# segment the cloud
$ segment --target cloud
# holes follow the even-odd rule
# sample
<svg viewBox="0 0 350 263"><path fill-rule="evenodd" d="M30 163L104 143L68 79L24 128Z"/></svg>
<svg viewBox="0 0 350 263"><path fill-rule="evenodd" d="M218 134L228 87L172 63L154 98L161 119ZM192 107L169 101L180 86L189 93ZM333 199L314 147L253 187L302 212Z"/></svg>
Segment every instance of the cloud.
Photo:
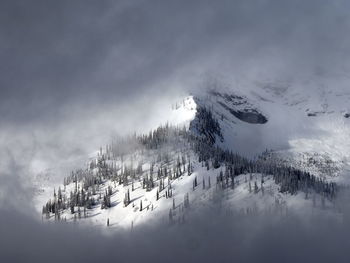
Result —
<svg viewBox="0 0 350 263"><path fill-rule="evenodd" d="M152 262L156 261L175 262L268 262L327 262L331 261L342 262L347 262L349 254L346 243L349 232L348 223L344 224L322 218L313 218L311 222L291 216L282 218L276 214L244 215L237 214L227 215L225 211L221 211L212 204L209 209L204 209L191 212L185 224L172 226L162 223L151 226L146 224L138 226L132 231L128 230L116 232L102 233L97 229L86 228L70 224L58 223L54 224L40 223L25 215L21 215L11 210L1 209L0 224L1 235L0 240L2 251L0 257L3 262L22 262L81 262L112 261L125 262Z"/></svg>
<svg viewBox="0 0 350 263"><path fill-rule="evenodd" d="M257 76L270 77L294 76L306 72L322 72L334 69L345 69L349 66L345 55L349 53L349 18L346 1L278 1L274 0L248 1L178 1L174 2L133 0L126 3L122 1L104 1L97 3L93 1L40 1L29 2L21 1L2 1L1 6L1 67L2 71L1 86L1 120L11 122L31 122L63 117L59 114L66 106L75 105L85 108L92 106L120 104L137 96L149 96L162 92L171 92L180 87L166 82L176 79L184 86L188 85L188 80L210 71L239 76L243 74L256 78Z"/></svg>

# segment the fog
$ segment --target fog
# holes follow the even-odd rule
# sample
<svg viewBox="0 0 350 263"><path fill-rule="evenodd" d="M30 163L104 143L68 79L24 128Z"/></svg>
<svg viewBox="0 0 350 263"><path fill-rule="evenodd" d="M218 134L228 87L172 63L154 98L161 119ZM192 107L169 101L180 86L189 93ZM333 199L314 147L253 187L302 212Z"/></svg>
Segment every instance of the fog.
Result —
<svg viewBox="0 0 350 263"><path fill-rule="evenodd" d="M346 57L349 50L349 38L348 33L349 20L346 1L282 1L272 0L250 1L177 1L171 4L160 1L103 1L98 3L94 1L58 1L2 1L1 6L1 113L2 121L14 123L50 121L65 118L66 109L98 109L100 105L124 104L139 96L149 98L158 93L173 92L186 87L200 76L209 72L215 72L237 77L245 77L251 80L282 78L296 78L300 75L329 72L347 72L349 63Z"/></svg>
<svg viewBox="0 0 350 263"><path fill-rule="evenodd" d="M288 81L303 78L348 76L350 67L349 2L344 0L306 0L283 1L279 0L175 1L147 1L141 0L119 1L39 1L2 0L0 6L0 249L1 262L83 261L92 262L115 259L119 262L140 260L173 262L186 261L248 262L253 261L271 262L276 261L347 262L346 236L349 229L347 224L332 223L330 227L327 222L300 224L292 219L274 221L264 217L248 218L216 216L210 211L203 211L186 225L165 229L147 227L135 233L117 233L111 237L106 237L99 232L66 225L47 225L36 221L32 200L35 192L30 178L43 171L50 172L53 181L58 182L74 167L80 167L91 153L117 135L147 131L167 119L168 105L190 91L201 89L203 81L211 75L228 80L233 87L243 89L258 81ZM235 86L238 82L246 85Z"/></svg>
<svg viewBox="0 0 350 263"><path fill-rule="evenodd" d="M156 262L160 261L169 262L258 262L348 262L349 253L348 248L349 224L314 217L309 220L303 220L296 216L281 217L277 214L239 215L241 214L228 215L214 207L214 204L205 209L193 211L184 225L172 225L162 224L137 226L132 230L121 230L117 232L111 232L107 235L101 233L100 229L86 228L72 224L56 223L51 224L38 222L26 214L20 214L11 209L2 209L0 226L1 234L0 242L1 248L0 259L4 262L93 262L100 261L135 262Z"/></svg>

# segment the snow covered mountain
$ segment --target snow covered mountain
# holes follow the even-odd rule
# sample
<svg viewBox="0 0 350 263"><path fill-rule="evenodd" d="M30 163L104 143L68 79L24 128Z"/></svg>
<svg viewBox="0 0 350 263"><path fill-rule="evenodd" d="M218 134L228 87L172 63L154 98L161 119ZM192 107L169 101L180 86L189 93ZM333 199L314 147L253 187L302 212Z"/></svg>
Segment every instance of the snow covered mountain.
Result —
<svg viewBox="0 0 350 263"><path fill-rule="evenodd" d="M243 84L233 87L222 84L210 85L207 95L198 96L197 104L210 107L214 116L218 121L225 141L217 143L220 147L232 150L251 157L269 150L269 156L310 172L325 179L348 184L349 180L348 174L350 161L349 141L348 136L350 128L348 103L350 99L347 76L338 76L334 79L327 77L319 78L286 82L269 81L250 84Z"/></svg>
<svg viewBox="0 0 350 263"><path fill-rule="evenodd" d="M196 93L174 104L168 122L147 134L140 134L113 141L100 149L95 156L89 159L86 166L73 172L64 179L64 184L47 190L38 197L37 206L47 220L55 220L101 226L132 228L147 222L181 223L186 220L188 214L219 200L223 208L227 211L233 210L240 213L260 213L277 209L282 214L290 211L295 211L304 217L308 214L327 213L338 215L335 208L334 199L338 190L338 184L347 183L348 153L346 147L346 141L339 143L337 133L345 137L348 129L345 93L337 92L324 92L324 89L313 89L314 95L320 97L324 103L320 106L310 94L296 92L296 88L291 89L291 83L257 83L255 88L237 90L225 87L212 86L207 92ZM325 132L324 125L331 125L337 128Z"/></svg>

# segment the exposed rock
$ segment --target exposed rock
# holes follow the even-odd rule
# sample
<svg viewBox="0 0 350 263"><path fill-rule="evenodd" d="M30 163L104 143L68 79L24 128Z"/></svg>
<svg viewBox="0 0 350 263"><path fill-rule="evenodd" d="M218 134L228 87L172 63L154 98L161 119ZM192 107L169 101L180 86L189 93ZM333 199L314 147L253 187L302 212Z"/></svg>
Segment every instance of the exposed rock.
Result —
<svg viewBox="0 0 350 263"><path fill-rule="evenodd" d="M221 102L218 102L220 105L226 109L237 118L241 120L242 121L253 124L262 124L267 123L268 119L263 115L256 110L254 109L235 110L231 108L230 108L225 104Z"/></svg>
<svg viewBox="0 0 350 263"><path fill-rule="evenodd" d="M211 91L210 94L218 98L217 103L219 104L237 118L245 122L252 124L264 124L269 120L265 116L256 109L252 103L250 103L246 97L224 93L220 93L216 91Z"/></svg>

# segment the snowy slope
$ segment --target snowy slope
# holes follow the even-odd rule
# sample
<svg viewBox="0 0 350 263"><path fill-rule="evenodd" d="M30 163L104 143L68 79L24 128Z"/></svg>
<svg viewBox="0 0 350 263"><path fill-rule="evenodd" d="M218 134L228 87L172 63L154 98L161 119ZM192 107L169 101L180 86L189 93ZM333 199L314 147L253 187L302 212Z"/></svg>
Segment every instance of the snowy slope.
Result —
<svg viewBox="0 0 350 263"><path fill-rule="evenodd" d="M135 180L124 182L119 182L113 177L103 177L92 195L96 202L88 209L81 206L67 207L58 213L43 213L43 218L50 220L56 220L98 226L106 226L108 222L110 228L132 228L144 223L159 222L168 223L181 222L186 219L187 213L208 205L212 201L219 200L226 211L234 211L242 213L265 213L276 209L283 214L292 211L303 216L312 213L330 213L336 215L333 204L321 195L314 192L308 194L300 192L292 194L280 192L281 188L273 179L271 175L253 174L244 172L236 177L234 187L223 186L216 178L225 167L207 169L198 161L198 157L185 141L177 140L169 144L162 154L157 151L129 148L126 153L116 157L110 157L110 151L107 146L105 151L101 150L88 161L86 172L98 177L101 168L91 167L91 163L97 164L103 157L109 167L113 168L112 172L118 177L128 169L135 170L141 165L142 169ZM245 150L248 156L260 153L267 148L274 149L270 154L269 158L288 162L303 170L308 170L308 163L298 162L308 149L292 147L291 127L300 125L292 122L288 127L276 128L282 125L278 122L286 116L280 115L281 109L298 117L300 122L310 118L304 111L281 102L278 103L259 98L256 93L248 95L225 91L212 90L207 93L190 96L172 106L173 110L169 117L169 123L184 126L191 129L191 123L196 123L201 108L206 108L210 110L220 126L221 135L216 134L216 146L238 152ZM40 212L42 207L49 199L53 202L57 201L59 188L64 201L70 203L71 192L79 192L84 186L84 181L76 179L60 186L56 185L55 190L51 189L46 191L38 197L37 207ZM174 179L169 176L154 179L154 187L148 190L144 187L144 183L141 178L150 178L152 163L154 170L175 167L180 156L193 166L191 174L184 173ZM110 191L110 207L101 207L107 191ZM341 167L335 162L334 176L340 175ZM321 155L318 161L322 166L325 162L333 163ZM320 167L315 166L310 172L322 175ZM279 114L275 116L273 108L280 108ZM126 194L130 196L130 202L125 203ZM290 129L290 133L283 133L283 129ZM166 151L169 157L163 157Z"/></svg>
<svg viewBox="0 0 350 263"><path fill-rule="evenodd" d="M261 81L254 83L241 83L237 86L217 83L208 87L208 93L199 92L195 96L195 102L204 107L209 107L219 122L223 136L225 140L217 143L219 146L253 157L268 149L276 152L279 157L292 164L328 179L344 183L349 183L348 175L350 160L349 133L350 129L349 108L350 94L348 86L349 79L345 76L325 77L320 77L315 78L301 79L288 82L270 81ZM251 115L243 119L239 112L244 112Z"/></svg>
<svg viewBox="0 0 350 263"><path fill-rule="evenodd" d="M311 194L307 196L303 193L294 194L280 193L280 186L275 183L271 176L258 174L242 174L235 178L235 185L231 187L224 187L222 183L217 182L217 177L224 167L208 170L195 160L193 161L193 173L189 175L185 174L171 181L168 177L162 179L165 183L165 190L159 191L159 197L157 201L157 193L161 180L155 180L155 188L149 191L143 189L141 181L135 181L132 189L131 183L120 185L113 180L104 180L94 196L97 200L100 193L104 194L110 186L112 190L111 201L112 207L103 209L99 203L90 209L75 207L73 214L69 208L60 214L60 221L99 227L105 227L109 222L109 227L114 229L123 228L134 228L144 223L180 223L187 219L187 214L218 201L225 211L246 214L277 212L283 215L293 212L303 218L319 213L329 214L331 210L336 214L332 203L328 201L318 194ZM131 159L143 159L143 175L149 174L150 164L138 153L124 157L124 163ZM71 183L66 186L60 185L62 194L68 198L70 192L75 190L75 183ZM125 206L124 199L129 190L131 203ZM58 220L52 212L46 219ZM185 199L187 193L190 207L186 208ZM170 188L172 193L172 197L167 197L166 191ZM84 186L80 181L77 185L78 191ZM156 163L154 169L161 166L160 163ZM192 152L190 159L196 160ZM145 158L152 156L148 152ZM174 152L173 156L180 154ZM197 185L193 187L196 179Z"/></svg>

